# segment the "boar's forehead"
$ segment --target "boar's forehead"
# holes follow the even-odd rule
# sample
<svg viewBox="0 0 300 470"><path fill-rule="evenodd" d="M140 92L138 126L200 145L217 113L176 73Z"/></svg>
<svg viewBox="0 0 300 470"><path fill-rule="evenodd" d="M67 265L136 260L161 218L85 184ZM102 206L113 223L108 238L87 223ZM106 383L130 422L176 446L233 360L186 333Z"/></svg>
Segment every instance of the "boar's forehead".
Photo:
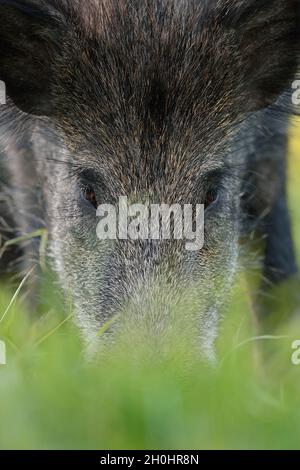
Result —
<svg viewBox="0 0 300 470"><path fill-rule="evenodd" d="M227 38L221 33L219 24L210 9L213 3L186 1L177 2L124 2L105 1L97 3L97 8L84 10L82 14L84 29L77 33L75 46L73 34L67 49L68 63L61 66L61 95L60 112L72 146L82 149L81 158L97 159L119 177L131 179L144 174L151 179L162 173L167 178L183 172L192 172L193 161L212 159L228 134L237 116L236 76L229 66L229 48L224 47ZM164 5L160 11L158 4Z"/></svg>

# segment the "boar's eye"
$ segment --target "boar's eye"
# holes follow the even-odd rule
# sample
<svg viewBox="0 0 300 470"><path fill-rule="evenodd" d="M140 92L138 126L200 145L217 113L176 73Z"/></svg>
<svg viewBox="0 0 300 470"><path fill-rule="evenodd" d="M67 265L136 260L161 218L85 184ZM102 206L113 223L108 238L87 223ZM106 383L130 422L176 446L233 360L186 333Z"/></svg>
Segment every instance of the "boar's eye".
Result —
<svg viewBox="0 0 300 470"><path fill-rule="evenodd" d="M221 193L224 183L223 184L225 174L226 174L224 169L218 169L212 171L207 174L204 181L204 185L205 191L203 195L202 204L204 204L205 210L209 210L215 207L219 201L221 197Z"/></svg>
<svg viewBox="0 0 300 470"><path fill-rule="evenodd" d="M92 187L86 187L84 190L84 196L87 201L96 209L97 209L99 205L97 199L96 193Z"/></svg>
<svg viewBox="0 0 300 470"><path fill-rule="evenodd" d="M83 199L88 203L91 208L97 209L99 206L99 192L103 192L102 181L101 177L93 172L88 170L83 170L79 175L79 186L81 193Z"/></svg>
<svg viewBox="0 0 300 470"><path fill-rule="evenodd" d="M205 210L206 210L212 207L218 202L219 198L219 194L218 190L214 189L209 189L211 190L208 190L205 197L204 204Z"/></svg>

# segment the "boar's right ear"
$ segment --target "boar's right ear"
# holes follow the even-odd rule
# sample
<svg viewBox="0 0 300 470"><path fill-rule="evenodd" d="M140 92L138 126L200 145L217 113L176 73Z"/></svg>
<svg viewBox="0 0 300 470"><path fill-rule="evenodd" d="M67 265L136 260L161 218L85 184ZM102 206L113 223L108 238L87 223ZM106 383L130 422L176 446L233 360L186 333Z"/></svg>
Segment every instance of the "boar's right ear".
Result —
<svg viewBox="0 0 300 470"><path fill-rule="evenodd" d="M232 51L239 51L231 61L240 67L237 75L240 80L241 89L244 90L244 96L250 110L257 110L274 103L281 94L289 87L297 72L299 66L300 48L300 0L222 0L219 4L221 8L220 22L227 30L232 32Z"/></svg>
<svg viewBox="0 0 300 470"><path fill-rule="evenodd" d="M23 111L35 115L52 115L52 94L53 77L52 72L55 59L59 53L62 39L62 23L58 15L50 9L48 0L0 0L0 79L5 83L8 95L17 107Z"/></svg>

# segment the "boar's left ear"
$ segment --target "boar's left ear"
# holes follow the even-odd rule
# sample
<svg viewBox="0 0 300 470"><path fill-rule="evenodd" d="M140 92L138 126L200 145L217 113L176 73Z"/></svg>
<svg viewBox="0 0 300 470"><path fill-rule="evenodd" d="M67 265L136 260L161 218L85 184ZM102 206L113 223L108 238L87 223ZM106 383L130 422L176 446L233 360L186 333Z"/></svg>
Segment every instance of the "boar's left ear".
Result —
<svg viewBox="0 0 300 470"><path fill-rule="evenodd" d="M55 59L59 53L62 39L62 26L59 16L49 8L49 2L45 0L0 0L0 80L5 82L8 95L20 110L36 115L50 115L52 111L52 87L53 83L52 72Z"/></svg>
<svg viewBox="0 0 300 470"><path fill-rule="evenodd" d="M242 74L240 86L251 110L257 110L274 103L277 99L291 83L296 74L299 62L300 50L300 0L225 0L221 5L222 14L221 21L233 39L232 46L235 51L239 69L239 75Z"/></svg>

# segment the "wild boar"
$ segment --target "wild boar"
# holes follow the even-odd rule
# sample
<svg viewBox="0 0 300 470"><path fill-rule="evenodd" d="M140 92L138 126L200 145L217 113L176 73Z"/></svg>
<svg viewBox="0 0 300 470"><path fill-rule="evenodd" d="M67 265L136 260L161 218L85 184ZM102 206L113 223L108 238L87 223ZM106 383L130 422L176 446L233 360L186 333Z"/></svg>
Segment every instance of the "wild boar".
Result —
<svg viewBox="0 0 300 470"><path fill-rule="evenodd" d="M141 325L146 337L156 338L172 327L178 306L183 307L180 319L190 337L192 333L204 352L211 355L218 328L220 308L228 297L237 271L240 239L250 226L266 238L265 256L262 268L266 281L278 283L297 272L286 198L286 149L288 122L292 107L289 91L297 73L300 37L299 22L299 2L295 0L39 0L0 0L0 78L6 85L8 101L1 109L2 166L7 175L3 183L6 206L17 235L32 232L42 226L49 231L49 254L64 290L73 297L78 323L87 337L95 336L100 328L118 315L118 321L108 329L112 334L119 329L131 330L133 325ZM100 240L97 236L97 209L102 204L117 205L119 196L127 197L132 203L157 204L203 204L205 209L204 245L201 250L188 251L183 240ZM29 266L38 247L36 241L24 248L25 263Z"/></svg>

